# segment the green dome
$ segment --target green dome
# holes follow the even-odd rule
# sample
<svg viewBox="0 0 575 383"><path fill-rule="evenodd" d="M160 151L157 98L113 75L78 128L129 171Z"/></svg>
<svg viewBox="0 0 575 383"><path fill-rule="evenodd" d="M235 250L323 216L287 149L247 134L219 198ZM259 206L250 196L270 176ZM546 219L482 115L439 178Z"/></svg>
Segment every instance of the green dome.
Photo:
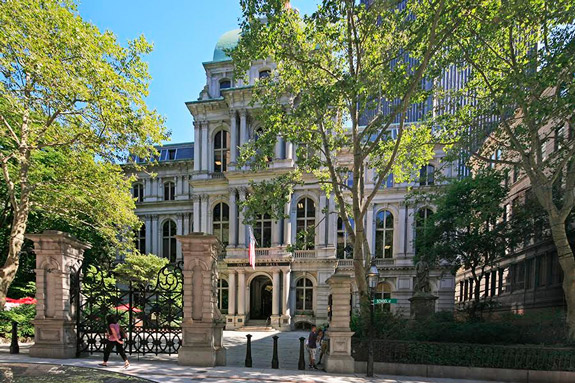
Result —
<svg viewBox="0 0 575 383"><path fill-rule="evenodd" d="M219 39L215 47L213 57L213 62L230 60L231 58L223 51L226 49L231 49L237 46L241 33L241 29L237 29L226 32Z"/></svg>

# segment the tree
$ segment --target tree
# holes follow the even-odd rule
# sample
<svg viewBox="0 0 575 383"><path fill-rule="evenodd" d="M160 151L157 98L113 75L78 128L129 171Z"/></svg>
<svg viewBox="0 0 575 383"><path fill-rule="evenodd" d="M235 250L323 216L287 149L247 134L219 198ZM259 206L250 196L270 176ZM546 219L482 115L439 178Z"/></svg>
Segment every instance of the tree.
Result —
<svg viewBox="0 0 575 383"><path fill-rule="evenodd" d="M118 163L127 160L126 152L146 158L153 152L153 145L165 138L162 118L145 106L149 76L141 55L151 52L151 46L141 37L128 43L128 48L121 47L111 32L102 33L94 26L82 20L71 1L2 0L0 5L0 91L0 164L3 185L6 189L12 218L6 260L0 270L0 308L4 306L6 293L18 270L19 258L30 213L40 211L47 217L60 218L74 225L92 225L118 246L121 236L127 236L139 223L133 212L134 204L129 192L131 180L126 178Z"/></svg>
<svg viewBox="0 0 575 383"><path fill-rule="evenodd" d="M238 78L243 76L254 61L269 59L278 65L269 79L258 81L253 90L253 103L259 107L258 118L264 128L258 139L243 146L240 158L256 170L261 169L272 155L278 137L296 145L296 171L277 179L277 188L289 194L295 183L319 183L326 194L334 194L337 206L353 248L355 279L362 302L368 299L365 272L370 260L364 222L368 207L382 184L392 172L397 183L413 178L415 172L432 157L435 139L426 123L406 124L406 116L429 97L430 89L427 79L439 72L444 60L439 60L438 54L448 43L459 24L460 14L466 12L465 3L445 0L414 2L369 1L369 5L352 0L339 1L323 0L312 16L302 16L282 0L242 0L242 37L238 46L232 53ZM253 191L245 204L249 206L274 207L273 219L284 217L284 197L269 201L256 182L252 182ZM375 168L373 188L366 187L366 174ZM397 136L392 134L391 127L397 128Z"/></svg>
<svg viewBox="0 0 575 383"><path fill-rule="evenodd" d="M452 124L468 127L475 137L465 143L471 148L474 158L486 164L506 167L514 172L514 178L528 177L535 198L545 211L564 277L563 288L567 305L567 323L570 329L570 337L575 340L575 257L567 235L569 221L575 206L575 80L575 6L572 1L549 2L530 0L517 2L492 2L469 17L461 28L455 32L457 44L453 51L471 68L471 78L465 90L475 95L475 105L460 110Z"/></svg>
<svg viewBox="0 0 575 383"><path fill-rule="evenodd" d="M489 169L459 180L453 180L445 186L438 186L434 192L426 195L427 201L436 206L436 210L422 225L416 237L416 258L425 260L432 265L447 261L451 266L454 273L461 268L471 271L474 283L473 293L475 309L480 308L480 293L481 281L487 272L505 257L509 250L515 243L516 233L512 228L511 220L506 217L504 204L508 191L503 182L504 176Z"/></svg>

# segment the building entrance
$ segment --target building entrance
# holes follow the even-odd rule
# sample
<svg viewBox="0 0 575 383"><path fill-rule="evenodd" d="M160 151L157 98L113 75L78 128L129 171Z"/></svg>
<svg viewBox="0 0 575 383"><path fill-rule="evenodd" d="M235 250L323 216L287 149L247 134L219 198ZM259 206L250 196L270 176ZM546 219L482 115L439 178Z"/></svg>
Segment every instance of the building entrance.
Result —
<svg viewBox="0 0 575 383"><path fill-rule="evenodd" d="M273 287L272 282L267 276L258 276L251 281L250 288L250 319L257 320L266 320L272 315L272 293Z"/></svg>

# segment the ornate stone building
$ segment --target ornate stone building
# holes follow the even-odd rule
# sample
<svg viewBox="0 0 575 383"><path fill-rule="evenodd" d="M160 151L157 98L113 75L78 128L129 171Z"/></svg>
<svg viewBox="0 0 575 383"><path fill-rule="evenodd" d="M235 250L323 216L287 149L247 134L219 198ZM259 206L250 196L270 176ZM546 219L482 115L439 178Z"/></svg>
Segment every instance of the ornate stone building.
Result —
<svg viewBox="0 0 575 383"><path fill-rule="evenodd" d="M248 227L243 224L243 213L237 203L245 198L250 180L266 180L294 167L295 148L292 143L279 140L269 167L257 173L237 166L238 147L257 135L259 125L250 102L251 87L258 78L270 75L275 65L267 61L254 62L248 74L247 83L233 78L233 62L223 51L238 43L239 29L223 34L216 45L212 61L204 62L207 81L197 100L185 103L194 120L194 143L167 145L160 148L160 156L152 170L158 175L152 179L146 172L139 172L133 195L137 198L137 214L145 222L137 240L141 251L176 260L182 256L175 235L193 232L214 233L226 247L225 256L220 261L219 307L226 316L226 328L231 329L249 325L260 325L269 320L274 328L288 330L311 323L324 324L328 319L329 288L325 281L337 270L353 274L352 260L346 249L346 234L336 212L334 197L328 198L317 185L297 187L286 209L288 218L276 222L264 215L253 228L258 244L255 269L249 266L247 257ZM381 277L377 292L380 297L397 298L397 304L391 304L389 309L409 315L409 300L414 288L413 241L417 222L426 218L431 212L431 207L405 205L405 194L408 186L425 186L433 184L433 171L441 166L442 150L438 146L434 160L420 171L422 176L415 184L397 184L391 176L373 201L367 216L367 237ZM432 270L431 275L432 293L439 296L435 310L452 310L454 305L454 277L446 271ZM288 246L294 243L298 231L315 226L315 246L288 253ZM448 176L455 175L457 166L442 166ZM366 176L366 188L373 188L373 173Z"/></svg>

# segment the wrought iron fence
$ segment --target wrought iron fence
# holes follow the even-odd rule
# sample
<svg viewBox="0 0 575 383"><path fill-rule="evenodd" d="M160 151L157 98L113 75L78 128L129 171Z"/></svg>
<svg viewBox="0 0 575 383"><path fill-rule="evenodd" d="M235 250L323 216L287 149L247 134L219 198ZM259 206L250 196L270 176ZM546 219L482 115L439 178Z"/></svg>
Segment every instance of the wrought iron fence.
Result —
<svg viewBox="0 0 575 383"><path fill-rule="evenodd" d="M534 346L496 345L445 343L385 340L374 340L374 361L379 362L415 364L427 364L472 367L541 370L556 371L575 371L575 348L540 347ZM355 360L366 361L368 347L358 339L353 339L352 348Z"/></svg>
<svg viewBox="0 0 575 383"><path fill-rule="evenodd" d="M72 303L76 306L77 354L103 352L105 347L107 335L106 317L111 314L116 315L126 335L124 344L127 354L172 354L177 353L181 343L181 332L183 289L182 267L181 263L165 265L155 277L145 283L137 283L131 282L123 283L119 281L113 270L113 265L99 266L91 266L73 278Z"/></svg>

